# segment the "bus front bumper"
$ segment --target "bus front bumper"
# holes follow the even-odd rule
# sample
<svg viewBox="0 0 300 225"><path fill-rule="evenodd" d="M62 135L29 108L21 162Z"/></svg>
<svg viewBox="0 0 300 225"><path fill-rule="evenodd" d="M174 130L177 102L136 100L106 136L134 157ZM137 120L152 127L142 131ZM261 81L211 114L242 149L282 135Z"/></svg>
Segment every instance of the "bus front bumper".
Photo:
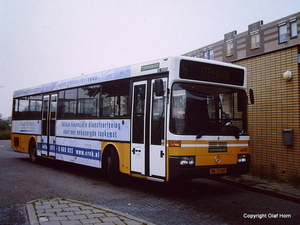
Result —
<svg viewBox="0 0 300 225"><path fill-rule="evenodd" d="M169 181L177 179L187 179L202 178L216 176L239 175L245 174L249 173L250 169L250 164L251 160L250 155L247 155L247 161L243 163L232 164L228 165L203 166L184 167L180 166L180 159L177 157L170 157L169 166Z"/></svg>

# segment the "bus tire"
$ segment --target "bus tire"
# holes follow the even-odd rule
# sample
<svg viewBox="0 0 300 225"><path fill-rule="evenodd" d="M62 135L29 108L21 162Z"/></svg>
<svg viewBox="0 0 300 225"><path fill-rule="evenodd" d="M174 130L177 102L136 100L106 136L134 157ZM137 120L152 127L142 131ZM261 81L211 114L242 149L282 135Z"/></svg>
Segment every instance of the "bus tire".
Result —
<svg viewBox="0 0 300 225"><path fill-rule="evenodd" d="M39 158L37 154L37 150L36 143L34 139L33 138L30 142L29 147L29 156L32 163L37 164L39 162Z"/></svg>
<svg viewBox="0 0 300 225"><path fill-rule="evenodd" d="M111 184L116 185L120 185L120 178L121 174L119 170L119 158L116 150L112 147L111 147L105 151L108 151L104 158L104 166L105 172Z"/></svg>

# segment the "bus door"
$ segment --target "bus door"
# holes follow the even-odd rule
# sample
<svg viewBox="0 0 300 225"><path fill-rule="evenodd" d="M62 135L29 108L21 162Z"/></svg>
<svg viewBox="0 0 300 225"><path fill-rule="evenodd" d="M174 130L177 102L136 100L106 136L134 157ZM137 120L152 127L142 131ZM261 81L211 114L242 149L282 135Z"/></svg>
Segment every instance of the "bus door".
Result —
<svg viewBox="0 0 300 225"><path fill-rule="evenodd" d="M57 94L51 94L47 95L44 95L43 100L43 104L42 125L42 138L41 142L42 146L42 155L51 156L55 157L56 142L55 137L56 116L57 112Z"/></svg>
<svg viewBox="0 0 300 225"><path fill-rule="evenodd" d="M145 141L146 119L146 115L147 93L147 81L142 81L138 82L133 82L133 99L132 118L131 131L132 129L131 136L131 171L139 173L145 175L146 140Z"/></svg>
<svg viewBox="0 0 300 225"><path fill-rule="evenodd" d="M166 173L166 159L165 127L167 92L165 91L157 97L154 86L155 86L155 79L147 81L133 82L133 106L132 110L131 141L131 172L137 173L148 176L152 176L155 178L164 178ZM167 78L159 79L165 90ZM151 88L151 92L149 88Z"/></svg>
<svg viewBox="0 0 300 225"><path fill-rule="evenodd" d="M150 162L149 168L150 176L165 177L166 171L166 135L165 129L166 119L167 92L166 89L167 77L162 79L152 80L152 97L150 121L150 147L149 152L150 156L149 158Z"/></svg>

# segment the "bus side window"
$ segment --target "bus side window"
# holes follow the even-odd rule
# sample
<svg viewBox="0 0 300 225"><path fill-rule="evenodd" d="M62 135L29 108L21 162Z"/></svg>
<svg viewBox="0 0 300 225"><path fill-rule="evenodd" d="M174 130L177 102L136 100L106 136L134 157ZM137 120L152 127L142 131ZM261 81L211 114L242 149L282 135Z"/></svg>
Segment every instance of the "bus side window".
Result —
<svg viewBox="0 0 300 225"><path fill-rule="evenodd" d="M75 89L71 89L59 92L58 111L58 118L76 118L77 110L77 88L73 88Z"/></svg>
<svg viewBox="0 0 300 225"><path fill-rule="evenodd" d="M130 86L129 81L124 80L126 81L111 82L103 85L102 91L101 102L101 116L104 117L124 117L129 116L129 98Z"/></svg>
<svg viewBox="0 0 300 225"><path fill-rule="evenodd" d="M151 144L160 145L164 139L165 111L165 97L163 96L165 92L166 82L164 82L160 79L158 80L164 83L156 82L154 84L155 88L153 88L152 99L152 111L151 130ZM160 88L157 88L157 83L159 83L158 86L160 86ZM158 94L157 91L158 89L159 89Z"/></svg>
<svg viewBox="0 0 300 225"><path fill-rule="evenodd" d="M94 85L92 86L82 87L78 89L78 117L99 117L99 98L101 89L100 85Z"/></svg>
<svg viewBox="0 0 300 225"><path fill-rule="evenodd" d="M14 119L28 119L29 107L29 98L27 97L20 97L22 98L15 99L14 102Z"/></svg>
<svg viewBox="0 0 300 225"><path fill-rule="evenodd" d="M146 87L145 83L140 85L134 86L133 109L133 134L132 138L133 138L132 142L135 143L144 143L144 128L145 122L144 124L145 114L145 95Z"/></svg>
<svg viewBox="0 0 300 225"><path fill-rule="evenodd" d="M29 110L29 118L32 119L41 119L42 115L41 116L42 110L42 95L35 95L37 96L32 96L30 97Z"/></svg>
<svg viewBox="0 0 300 225"><path fill-rule="evenodd" d="M17 119L18 115L19 100L18 99L14 99L13 102L13 118L16 119Z"/></svg>

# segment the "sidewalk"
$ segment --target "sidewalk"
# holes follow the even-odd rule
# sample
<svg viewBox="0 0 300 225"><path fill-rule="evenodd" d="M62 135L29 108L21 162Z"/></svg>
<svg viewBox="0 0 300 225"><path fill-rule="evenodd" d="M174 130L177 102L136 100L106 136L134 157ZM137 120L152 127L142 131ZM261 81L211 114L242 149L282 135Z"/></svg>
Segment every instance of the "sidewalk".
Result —
<svg viewBox="0 0 300 225"><path fill-rule="evenodd" d="M50 198L48 199L41 199L32 201L27 203L26 206L29 219L31 225L79 225L83 224L98 225L96 224L107 225L154 225L154 224L126 214L109 209L105 208L95 205L83 202L68 199L56 198Z"/></svg>
<svg viewBox="0 0 300 225"><path fill-rule="evenodd" d="M257 177L250 175L243 175L239 176L227 176L223 177L219 180L227 182L234 183L234 184L250 190L258 192L277 197L296 202L300 203L300 185L295 185L287 183L261 179Z"/></svg>

